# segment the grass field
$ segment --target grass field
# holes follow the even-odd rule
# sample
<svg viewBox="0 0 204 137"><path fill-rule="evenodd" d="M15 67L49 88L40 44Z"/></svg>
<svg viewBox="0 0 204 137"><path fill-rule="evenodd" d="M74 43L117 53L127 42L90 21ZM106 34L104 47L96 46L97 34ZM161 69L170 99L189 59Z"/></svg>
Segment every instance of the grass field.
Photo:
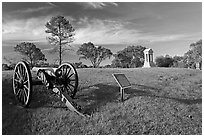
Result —
<svg viewBox="0 0 204 137"><path fill-rule="evenodd" d="M140 68L136 69L78 69L79 81L79 86L75 101L82 106L84 112L91 114L93 115L89 118L84 118L68 110L62 102L50 91L43 86L34 86L30 108L26 109L18 106L13 94L12 85L12 72L6 71L2 73L2 134L78 134L140 134L155 134L159 135L170 134L183 134L181 135L190 134L202 134L202 71L198 70L167 68L153 68L145 69ZM125 90L125 100L123 104L120 101L119 87L112 76L112 73L118 73L120 72L125 74L132 85L131 88Z"/></svg>

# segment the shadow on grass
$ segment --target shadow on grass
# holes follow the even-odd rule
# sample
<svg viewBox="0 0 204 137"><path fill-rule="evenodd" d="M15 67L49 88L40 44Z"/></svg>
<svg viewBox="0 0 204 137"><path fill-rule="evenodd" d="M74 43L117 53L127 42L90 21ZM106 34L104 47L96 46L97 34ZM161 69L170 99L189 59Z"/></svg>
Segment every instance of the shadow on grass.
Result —
<svg viewBox="0 0 204 137"><path fill-rule="evenodd" d="M31 104L29 106L30 109L33 109L41 107L45 107L49 104L53 102L53 98L55 101L56 99L51 96L53 96L52 91L48 90L43 86L45 85L41 85L37 87L34 87L31 100Z"/></svg>
<svg viewBox="0 0 204 137"><path fill-rule="evenodd" d="M169 99L177 101L181 103L183 103L187 105L197 104L201 104L202 103L202 99L186 99L171 97L162 95L160 96L156 94L160 92L160 90L159 89L151 87L140 85L138 86L144 87L144 90L140 90L134 89L127 90L127 92L125 93L135 96L148 96L152 97L159 98ZM132 98L131 96L130 98Z"/></svg>
<svg viewBox="0 0 204 137"><path fill-rule="evenodd" d="M92 114L103 106L104 106L108 103L117 102L115 103L120 103L121 101L120 90L119 86L115 85L110 85L102 83L97 84L93 85L80 89L77 93L76 97L75 102L80 105L84 107L82 111L87 114ZM187 105L196 104L200 104L202 103L202 99L188 99L176 98L164 95L160 95L161 91L161 89L154 87L143 85L133 84L131 88L125 89L125 96L124 101L126 101L132 98L139 96L147 96L155 98L171 99ZM34 86L30 104L29 109L34 109L42 107L49 108L59 108L66 109L66 106L62 103L57 103L57 104L54 102L60 102L60 99L56 96L54 94L51 90L47 90L43 85L39 85L36 87ZM13 95L12 94L12 98L15 99ZM5 99L4 97L3 100Z"/></svg>
<svg viewBox="0 0 204 137"><path fill-rule="evenodd" d="M77 100L83 104L84 108L83 107L84 113L91 114L98 110L99 109L103 106L108 103L115 102L120 102L120 91L118 86L111 85L107 85L102 83L94 85L82 89L81 93L78 93L77 98ZM142 85L135 85L131 88L125 89L125 101L126 101L137 96L147 96L155 98L159 98L168 99L174 100L187 105L196 104L200 104L202 103L202 99L184 99L171 97L165 96L159 96L159 94L157 94L161 92L161 89L160 89L153 87Z"/></svg>

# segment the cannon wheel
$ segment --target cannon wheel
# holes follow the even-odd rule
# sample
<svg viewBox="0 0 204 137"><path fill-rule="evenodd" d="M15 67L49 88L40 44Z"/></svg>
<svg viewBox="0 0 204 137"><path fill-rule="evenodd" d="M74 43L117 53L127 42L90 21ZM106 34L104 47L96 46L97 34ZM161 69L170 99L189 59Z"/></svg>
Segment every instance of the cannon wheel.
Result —
<svg viewBox="0 0 204 137"><path fill-rule="evenodd" d="M28 106L30 102L32 90L32 79L30 70L28 64L24 61L20 62L18 62L14 69L13 80L13 88L14 94L19 103L24 107L28 107Z"/></svg>
<svg viewBox="0 0 204 137"><path fill-rule="evenodd" d="M58 70L61 70L62 74L61 74L64 80L64 84L63 82L64 87L72 99L73 97L74 99L75 94L76 95L78 84L78 75L76 70L72 64L68 63L64 63L58 67Z"/></svg>

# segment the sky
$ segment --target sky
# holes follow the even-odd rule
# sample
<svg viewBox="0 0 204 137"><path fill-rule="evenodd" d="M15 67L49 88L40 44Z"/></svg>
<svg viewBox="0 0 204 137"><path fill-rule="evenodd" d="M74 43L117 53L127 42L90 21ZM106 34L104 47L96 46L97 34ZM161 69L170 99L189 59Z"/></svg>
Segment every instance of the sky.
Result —
<svg viewBox="0 0 204 137"><path fill-rule="evenodd" d="M61 15L67 18L71 23L75 30L75 40L71 45L80 45L84 43L91 42L97 45L102 45L107 48L111 49L113 53L132 45L141 45L154 50L154 57L168 54L172 56L178 55L182 55L189 50L189 45L192 43L202 39L202 2L143 2L84 2L58 2L60 3L52 2L2 2L2 49L3 55L10 56L12 52L9 53L8 47L13 47L21 42L26 41L32 42L34 43L45 52L51 48L46 38L49 35L45 33L45 23L50 20L54 16ZM71 59L77 62L75 53L71 53L70 56L72 55ZM105 63L109 63L112 61L107 59Z"/></svg>

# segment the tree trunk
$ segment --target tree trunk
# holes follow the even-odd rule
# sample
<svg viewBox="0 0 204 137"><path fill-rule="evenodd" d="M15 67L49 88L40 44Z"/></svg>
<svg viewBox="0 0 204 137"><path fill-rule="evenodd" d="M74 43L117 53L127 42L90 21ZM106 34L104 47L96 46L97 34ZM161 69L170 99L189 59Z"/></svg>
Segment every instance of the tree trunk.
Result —
<svg viewBox="0 0 204 137"><path fill-rule="evenodd" d="M62 55L61 50L62 50L61 47L61 38L60 40L60 46L59 57L60 61L59 59L59 64L60 66L62 62L61 53Z"/></svg>
<svg viewBox="0 0 204 137"><path fill-rule="evenodd" d="M33 66L33 62L31 58L30 57L30 61L31 69Z"/></svg>
<svg viewBox="0 0 204 137"><path fill-rule="evenodd" d="M60 46L59 57L60 61L59 59L59 65L61 65L62 61L61 54L62 54L61 41L61 27L59 23L59 34L60 44L59 42Z"/></svg>
<svg viewBox="0 0 204 137"><path fill-rule="evenodd" d="M32 68L33 66L32 56L31 53L29 53L29 57L28 57L30 60L30 64Z"/></svg>

